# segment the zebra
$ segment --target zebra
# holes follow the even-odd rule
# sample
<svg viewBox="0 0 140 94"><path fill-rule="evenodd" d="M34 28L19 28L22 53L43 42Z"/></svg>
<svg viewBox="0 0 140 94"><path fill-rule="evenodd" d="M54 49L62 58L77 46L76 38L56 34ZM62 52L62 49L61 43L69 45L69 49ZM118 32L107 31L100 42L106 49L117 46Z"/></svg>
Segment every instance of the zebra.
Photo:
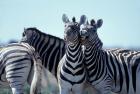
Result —
<svg viewBox="0 0 140 94"><path fill-rule="evenodd" d="M22 39L21 42L26 43L27 43L31 46L35 48L36 52L38 52L39 55L42 61L43 68L45 71L49 71L54 77L57 81L57 75L59 67L60 66L59 61L61 60L65 53L66 45L64 40L58 37L48 34L42 32L38 29L35 27L32 27L28 28L24 28L24 31L22 35ZM83 92L86 92L86 90L93 92L95 92L94 88L92 88L89 84L85 84L85 89L87 89ZM30 78L33 76L31 75L29 76L32 76L28 78ZM46 74L45 77L47 78ZM43 77L40 78L44 78L42 80L45 78Z"/></svg>
<svg viewBox="0 0 140 94"><path fill-rule="evenodd" d="M140 51L136 51L132 50L117 48L119 49L105 50L102 48L103 44L99 37L98 38L97 29L100 28L102 26L103 20L101 19L99 19L96 23L94 19L92 19L89 25L88 21L81 29L81 34L82 44L83 44L85 48L84 52L85 58L84 63L86 68L87 74L87 80L89 84L90 84L97 89L100 93L101 94L111 94L111 92L122 94L140 94L140 83L139 79L140 75Z"/></svg>
<svg viewBox="0 0 140 94"><path fill-rule="evenodd" d="M83 24L86 19L85 15L82 15L79 23L77 22L76 21L74 16L71 23L68 18L65 14L62 17L62 19L65 25L64 38L64 39L66 43L66 52L64 56L63 57L60 62L60 66L58 70L58 82L60 93L61 94L70 94L71 91L74 94L83 94L84 86L84 84L86 80L86 73L83 62L83 54L81 45L80 40L80 25Z"/></svg>
<svg viewBox="0 0 140 94"><path fill-rule="evenodd" d="M8 87L10 86L13 94L23 94L23 89L24 85L28 78L28 76L30 73L31 66L33 63L34 67L34 75L33 79L31 86L32 87L33 87L39 84L38 82L41 80L40 76L42 67L41 62L39 55L35 52L34 48L32 48L29 44L25 43L11 43L13 44L9 44L3 47L2 48L0 51L0 86L1 88ZM32 89L30 90L31 94L37 94L35 93L34 93L36 89ZM27 83L31 83L32 82L29 82ZM37 90L38 92L40 91L38 90Z"/></svg>
<svg viewBox="0 0 140 94"><path fill-rule="evenodd" d="M26 43L27 43L31 46L35 48L36 52L38 52L39 55L41 59L43 67L43 72L48 72L48 71L53 75L56 80L57 80L57 71L59 63L59 62L64 55L65 53L65 41L62 39L58 37L48 34L45 33L40 31L40 30L34 27L32 27L24 29L24 31L22 35L22 38L21 42ZM42 79L41 83L43 80L46 81L47 78L47 76L46 74L42 76L41 77L41 81ZM37 88L41 86L38 85L37 87L31 87L33 90L33 88ZM28 78L32 78L33 75L29 75L30 77ZM43 84L42 84L40 85L47 86ZM45 78L46 78L45 80L44 78ZM44 81L43 83L45 83ZM38 88L37 90L39 90ZM33 73L33 70L32 71Z"/></svg>
<svg viewBox="0 0 140 94"><path fill-rule="evenodd" d="M45 33L40 31L40 30L34 27L32 27L24 29L24 33L23 31L21 42L26 43L27 43L31 46L35 48L36 52L38 52L39 55L42 61L43 68L44 66L45 68L45 69L49 71L52 75L54 75L55 78L57 78L57 69L59 62L64 55L65 53L65 44L64 40L58 37L48 34Z"/></svg>

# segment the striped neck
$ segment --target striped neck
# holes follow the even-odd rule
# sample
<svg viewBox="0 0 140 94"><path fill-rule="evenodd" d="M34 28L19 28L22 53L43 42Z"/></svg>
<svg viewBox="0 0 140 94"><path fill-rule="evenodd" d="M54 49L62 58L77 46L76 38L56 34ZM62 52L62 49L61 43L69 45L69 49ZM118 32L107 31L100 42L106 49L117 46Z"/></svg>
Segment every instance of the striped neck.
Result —
<svg viewBox="0 0 140 94"><path fill-rule="evenodd" d="M104 62L103 64L102 59L104 54L102 49L102 45L103 45L101 41L100 40L99 38L97 42L97 39L94 43L93 41L93 45L89 46L90 45L86 46L85 47L85 63L88 73L87 71L88 74L90 83L92 83L92 82L97 80L103 75L101 75L104 69Z"/></svg>
<svg viewBox="0 0 140 94"><path fill-rule="evenodd" d="M78 42L73 44L71 43L67 44L66 47L66 55L69 56L69 55L73 57L80 54L82 50L80 42ZM79 57L78 55L77 57Z"/></svg>
<svg viewBox="0 0 140 94"><path fill-rule="evenodd" d="M92 38L87 39L89 40L88 41L85 46L88 50L89 49L91 48L93 50L101 50L103 45L102 41L100 39L97 34L97 33L93 35L88 36Z"/></svg>
<svg viewBox="0 0 140 94"><path fill-rule="evenodd" d="M83 64L83 56L81 44L78 42L77 44L69 45L69 43L66 47L66 63L71 66L72 66L72 69L75 70L76 70L75 67L79 65L81 66L81 63L83 66L82 62ZM76 64L73 64L74 63Z"/></svg>

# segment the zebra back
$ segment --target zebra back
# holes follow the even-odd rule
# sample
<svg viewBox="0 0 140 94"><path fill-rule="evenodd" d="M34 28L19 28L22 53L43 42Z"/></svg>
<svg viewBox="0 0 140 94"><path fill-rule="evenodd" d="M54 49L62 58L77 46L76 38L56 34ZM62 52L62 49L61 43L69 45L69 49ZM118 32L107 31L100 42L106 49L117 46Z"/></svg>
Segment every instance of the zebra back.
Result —
<svg viewBox="0 0 140 94"><path fill-rule="evenodd" d="M31 64L34 64L34 69L35 73L41 72L41 62L39 56L35 51L33 47L26 43L14 43L4 46L0 51L0 86L3 87L7 86L7 85L11 87L13 94L21 94L23 93L23 89L24 85L27 80L28 76L29 73L30 75ZM33 81L38 81L40 79L40 75L36 75L36 78L34 77ZM36 82L35 83L36 85Z"/></svg>
<svg viewBox="0 0 140 94"><path fill-rule="evenodd" d="M54 36L47 34L46 34L35 28L28 28L24 30L23 35L22 42L25 42L34 47L35 49L39 54L41 58L43 65L46 68L55 76L56 76L57 70L58 65L60 60L63 56L65 52L65 44L64 40Z"/></svg>

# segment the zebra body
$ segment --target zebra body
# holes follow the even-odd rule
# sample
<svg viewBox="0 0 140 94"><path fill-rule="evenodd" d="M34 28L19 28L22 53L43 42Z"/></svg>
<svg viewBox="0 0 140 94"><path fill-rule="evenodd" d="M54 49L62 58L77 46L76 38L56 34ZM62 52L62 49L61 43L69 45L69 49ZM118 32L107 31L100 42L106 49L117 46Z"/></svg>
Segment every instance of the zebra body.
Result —
<svg viewBox="0 0 140 94"><path fill-rule="evenodd" d="M34 47L37 52L38 52L40 57L42 61L43 69L43 73L41 73L46 75L41 76L42 81L47 81L47 78L46 72L48 72L48 71L53 75L56 80L57 78L57 70L59 65L59 61L61 60L65 53L65 44L64 40L54 36L47 34L44 33L35 28L28 28L24 30L23 34L23 38L21 42L26 43L27 43L33 47ZM48 84L44 85L44 83L45 83L47 82L43 82L43 84L42 83L40 87L39 85L36 87L34 86L30 88L34 89L35 88L40 88L41 86L45 86ZM33 74L32 76L31 74L29 78L32 78ZM45 77L46 79L44 79ZM33 73L33 70L32 71Z"/></svg>
<svg viewBox="0 0 140 94"><path fill-rule="evenodd" d="M72 92L74 94L83 94L84 88L84 84L86 80L86 74L83 62L83 54L81 45L80 40L80 27L79 23L75 22L75 18L73 18L73 22L66 22L66 19L69 19L66 16L67 15L63 15L63 20L64 22L65 24L64 38L66 42L66 52L64 56L60 62L62 64L59 69L58 76L58 81L60 92L60 94L70 94ZM81 15L81 20L83 19Z"/></svg>
<svg viewBox="0 0 140 94"><path fill-rule="evenodd" d="M26 43L27 43L33 47L34 47L37 52L38 52L40 57L42 61L42 64L45 69L51 73L56 77L57 77L57 68L59 64L60 59L61 60L65 53L65 44L64 40L54 36L47 34L44 33L35 28L28 28L26 29L25 29L23 33L23 37L21 42Z"/></svg>
<svg viewBox="0 0 140 94"><path fill-rule="evenodd" d="M85 52L84 50L85 56L85 65L87 69L88 77L88 82L92 85L102 94L111 94L111 91L120 94L139 94L140 92L140 83L139 79L140 75L139 69L140 71L140 51L134 51L123 49L118 49L106 50L102 49L102 46L103 44L99 38L97 34L97 28L101 27L102 23L102 20L98 20L96 24L94 20L92 20L90 24L86 24L84 28L83 28L81 32L82 32L81 36L85 36L83 38L83 44L85 47Z"/></svg>
<svg viewBox="0 0 140 94"><path fill-rule="evenodd" d="M30 74L31 64L33 64L34 62L35 72L37 72L39 68L42 68L40 67L36 67L42 62L39 59L39 55L37 55L32 47L27 44L21 43L13 43L15 44L10 44L4 47L0 50L0 87L8 87L10 86L12 90L12 93L15 94L23 94L23 89L24 85L28 78L29 72ZM40 74L38 73L36 76L37 78L33 78L35 79L32 81L36 84L35 80L37 81L41 78L38 78L39 77ZM31 92L33 92L32 90Z"/></svg>

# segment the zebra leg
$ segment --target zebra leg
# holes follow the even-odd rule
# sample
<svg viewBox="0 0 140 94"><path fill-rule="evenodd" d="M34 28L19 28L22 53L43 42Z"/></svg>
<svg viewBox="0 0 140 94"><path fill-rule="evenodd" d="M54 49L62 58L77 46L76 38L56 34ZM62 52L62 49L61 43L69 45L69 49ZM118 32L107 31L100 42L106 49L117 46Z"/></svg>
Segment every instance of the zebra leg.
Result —
<svg viewBox="0 0 140 94"><path fill-rule="evenodd" d="M71 94L71 92L70 88L66 88L68 87L66 86L59 85L59 90L60 94Z"/></svg>
<svg viewBox="0 0 140 94"><path fill-rule="evenodd" d="M70 93L71 91L67 89L62 89L58 88L60 89L60 94L72 94Z"/></svg>
<svg viewBox="0 0 140 94"><path fill-rule="evenodd" d="M61 72L63 64L64 64L65 56L63 56L63 57L59 63L57 71L57 78L58 82L59 90L60 93L58 94L72 94L70 93L72 88L71 82L70 84L68 81L63 80L63 77L61 77Z"/></svg>
<svg viewBox="0 0 140 94"><path fill-rule="evenodd" d="M61 79L58 79L59 90L60 94L71 94L72 86L70 83L65 81Z"/></svg>
<svg viewBox="0 0 140 94"><path fill-rule="evenodd" d="M6 65L6 69L5 67L7 81L8 81L10 86L12 90L12 93L15 94L24 94L23 91L24 85L27 80L28 75L31 67L31 60L27 59L25 60L23 60L19 62L13 62L9 64Z"/></svg>
<svg viewBox="0 0 140 94"><path fill-rule="evenodd" d="M34 61L34 74L31 86L30 90L30 94L41 94L41 73L43 72L42 69L42 63L40 58L38 54L36 54Z"/></svg>
<svg viewBox="0 0 140 94"><path fill-rule="evenodd" d="M87 82L85 82L84 87L84 94L92 94L90 93L95 94L100 94L98 90L93 86Z"/></svg>
<svg viewBox="0 0 140 94"><path fill-rule="evenodd" d="M33 65L32 67L29 74L27 81L27 82L30 86L30 94L41 94L41 83L38 82L42 82L42 78L41 76L40 80L38 80L34 77L36 77L35 74L36 76L35 72L34 68L35 69ZM35 79L37 80L32 80Z"/></svg>
<svg viewBox="0 0 140 94"><path fill-rule="evenodd" d="M85 91L84 84L85 83L80 83L82 84L75 84L72 89L73 93L74 94L84 94L84 89Z"/></svg>
<svg viewBox="0 0 140 94"><path fill-rule="evenodd" d="M72 85L71 84L59 78L58 81L59 90L60 94L71 94L71 91L72 87L71 89Z"/></svg>

